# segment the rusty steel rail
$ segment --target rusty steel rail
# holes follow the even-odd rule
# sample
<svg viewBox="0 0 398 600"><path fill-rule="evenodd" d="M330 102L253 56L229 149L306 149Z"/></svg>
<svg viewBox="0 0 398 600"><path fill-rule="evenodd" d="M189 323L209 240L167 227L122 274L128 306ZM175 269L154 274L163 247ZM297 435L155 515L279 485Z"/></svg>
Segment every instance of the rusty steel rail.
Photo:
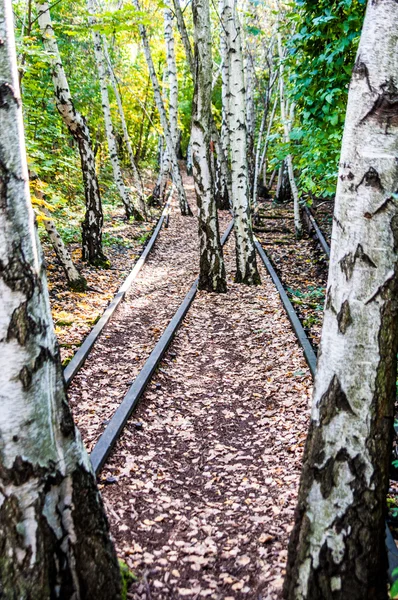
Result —
<svg viewBox="0 0 398 600"><path fill-rule="evenodd" d="M84 363L101 333L110 320L123 299L145 263L155 243L169 210L171 199L168 198L164 208L156 226L148 243L131 271L105 310L101 317L84 340L64 370L64 377L67 388Z"/></svg>
<svg viewBox="0 0 398 600"><path fill-rule="evenodd" d="M282 283L271 263L266 253L257 239L255 237L255 243L257 251L273 282L278 291L282 302L295 334L303 350L305 358L311 372L313 379L315 376L317 359L315 353L303 328L295 310L287 295ZM387 523L386 524L386 545L388 561L388 575L391 583L398 579L397 575L392 575L394 571L398 568L398 550L393 537Z"/></svg>
<svg viewBox="0 0 398 600"><path fill-rule="evenodd" d="M95 445L90 456L95 473L98 474L102 468L127 422L130 416L137 406L141 397L153 374L162 359L191 305L196 295L198 283L198 277L192 285L178 309L139 373L116 410L107 426ZM233 221L231 221L221 240L221 245L225 244L232 230L233 225Z"/></svg>

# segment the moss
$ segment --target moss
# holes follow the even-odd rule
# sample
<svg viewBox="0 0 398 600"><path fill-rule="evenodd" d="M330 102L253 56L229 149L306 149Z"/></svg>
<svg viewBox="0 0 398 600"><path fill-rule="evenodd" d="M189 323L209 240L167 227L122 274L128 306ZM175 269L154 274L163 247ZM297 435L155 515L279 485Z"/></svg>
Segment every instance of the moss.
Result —
<svg viewBox="0 0 398 600"><path fill-rule="evenodd" d="M130 586L133 582L137 581L137 577L129 568L125 562L119 559L119 565L121 577L122 585L122 589L121 596L122 600L127 600L127 593Z"/></svg>

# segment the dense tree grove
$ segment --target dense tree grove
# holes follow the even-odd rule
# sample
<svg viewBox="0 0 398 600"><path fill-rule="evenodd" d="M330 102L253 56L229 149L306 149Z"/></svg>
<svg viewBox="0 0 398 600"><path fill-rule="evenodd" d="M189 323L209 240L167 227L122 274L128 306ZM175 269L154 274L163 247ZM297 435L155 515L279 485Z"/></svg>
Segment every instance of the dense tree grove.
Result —
<svg viewBox="0 0 398 600"><path fill-rule="evenodd" d="M187 351L191 362L202 356L204 365L232 375L223 389L232 407L235 391L242 405L256 400L258 392L245 395L246 384L261 379L271 388L260 410L251 415L274 441L273 399L295 389L305 374L301 367L288 367L290 351L273 338L280 316L261 257L274 282L279 273L288 296L300 312L304 294L295 297L286 277L286 265L296 260L294 277L303 278L317 301L324 327L312 349L317 368L297 499L284 533L291 532L283 578L268 594L267 545L278 536L263 530L256 543L261 545L258 580L251 579L252 558L238 552L255 541L228 535L220 555L235 561L236 577L221 571L233 590L226 600L244 597L295 600L384 600L398 597L397 573L387 578L386 521L396 399L398 200L398 7L396 0L298 0L294 3L265 0L133 0L115 3L108 0L0 0L0 313L2 370L0 393L0 595L7 600L125 600L131 573L118 559L93 469L69 407L56 332L53 326L45 269L55 260L65 281L49 287L52 302L85 304L85 296L126 276L131 238L145 244L159 217L167 229L171 210L179 229L153 259L159 262L149 282L153 288L128 295L134 271L116 295L134 314L163 288L154 313L164 314L160 328L152 324L151 313L125 327L150 330L155 345L171 317L166 315L194 271L199 275L180 309L185 315L198 287L199 306L212 305L189 344L205 340L198 350ZM211 413L211 399L207 405L220 439L235 443L250 420L226 406ZM261 344L275 353L258 376L253 374L261 351L249 357L244 370L245 383L235 383L247 339L267 333ZM235 472L227 453L221 474L204 465L211 436L207 434L198 460L182 448L192 467L210 478L203 491ZM145 566L135 598L153 598L148 580L157 551L145 552L136 542L123 548L126 557L139 554ZM314 213L327 205L331 231L331 250L310 240L306 224L314 229ZM101 390L114 378L134 386L141 376L116 373L117 359L105 353ZM243 473L242 489L253 487L243 502L252 522L263 523L254 508L256 495L268 492ZM191 570L205 570L213 553L212 527L202 524L206 537ZM224 310L241 339L217 349L215 338L226 331L218 310ZM175 597L221 597L212 589L183 583ZM156 516L150 505L144 523L152 544L167 513ZM268 265L256 236L262 234L279 248ZM128 232L117 252L109 251L112 228ZM115 543L119 554L124 532L131 529L111 507L118 526ZM164 581L153 580L158 591L181 574L174 563ZM157 431L152 418L134 423L134 431ZM126 479L140 468L132 464L112 469ZM227 493L221 514L232 515L237 505ZM242 314L231 308L238 297L249 318L242 332ZM191 265L190 237L194 230L199 259ZM112 422L109 412L94 421L100 432ZM111 469L100 481L100 488L118 482ZM198 416L195 433L186 433L185 442L206 431ZM229 221L233 235L224 247L220 235ZM295 332L300 341L313 324L300 313L304 333ZM187 432L192 423L178 415L166 421L181 423ZM134 495L137 489L131 486L130 510L137 516ZM167 276L167 251L177 255ZM111 351L125 352L117 335ZM282 438L261 460L280 451ZM267 326L255 329L260 314L268 319ZM284 304L294 329L293 305ZM319 275L324 274L323 290L314 287ZM162 357L170 343L160 339ZM165 475L160 467L153 477L162 481ZM292 449L305 444L289 437ZM138 340L149 356L152 345ZM44 261L40 239L51 259ZM314 263L307 279L305 263ZM281 511L274 497L275 519ZM87 392L87 377L78 383ZM130 454L121 443L123 459ZM209 393L202 385L196 395Z"/></svg>

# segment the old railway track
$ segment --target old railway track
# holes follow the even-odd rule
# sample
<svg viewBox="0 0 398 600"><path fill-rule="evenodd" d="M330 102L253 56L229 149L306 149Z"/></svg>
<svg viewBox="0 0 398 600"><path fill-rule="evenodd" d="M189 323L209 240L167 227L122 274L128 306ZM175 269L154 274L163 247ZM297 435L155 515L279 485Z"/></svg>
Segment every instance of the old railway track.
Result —
<svg viewBox="0 0 398 600"><path fill-rule="evenodd" d="M313 341L309 340L307 333L301 322L285 289L287 286L283 285L270 259L262 246L258 240L256 240L256 245L258 253L263 263L271 277L277 289L296 336L303 349L304 355L310 370L313 378L315 375L317 358L315 354L316 346ZM306 226L308 233L312 238L321 253L321 260L325 259L325 263L328 263L330 258L330 247L324 235L315 218L308 207L304 205L303 212L304 222ZM398 579L397 575L392 575L393 571L398 568L398 550L391 532L386 523L386 544L389 564L388 573L391 581ZM278 214L277 224L279 224L281 220L286 222L288 215L284 214L285 220L282 215ZM290 233L294 235L292 231L285 226L283 233Z"/></svg>
<svg viewBox="0 0 398 600"><path fill-rule="evenodd" d="M175 335L196 296L198 279L196 279L139 373L125 395L123 400L95 445L91 453L91 461L96 474L100 472L129 418L137 406L142 395ZM147 246L131 272L98 322L86 339L64 371L67 386L82 366L99 336L129 289L145 262L148 255L153 247L164 222L167 224L170 199L168 199L162 214ZM316 357L313 341L311 342L298 316L286 290L271 261L259 240L256 237L255 242L258 254L269 274L277 290L294 332L303 350L304 356L314 378L316 368ZM330 254L330 249L324 236L312 214L307 209L306 214L307 226L312 229L323 253L328 261ZM392 571L398 567L398 551L391 533L386 524L386 541L389 565L389 576L392 580ZM232 220L222 238L222 244L225 244L231 232L233 225ZM284 226L278 228L278 232L287 233L289 228Z"/></svg>

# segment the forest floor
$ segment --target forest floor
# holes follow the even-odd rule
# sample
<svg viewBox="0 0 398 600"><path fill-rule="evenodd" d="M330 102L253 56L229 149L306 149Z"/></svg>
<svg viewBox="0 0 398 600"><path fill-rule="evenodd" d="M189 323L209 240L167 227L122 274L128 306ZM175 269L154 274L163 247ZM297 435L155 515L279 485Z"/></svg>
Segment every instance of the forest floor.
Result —
<svg viewBox="0 0 398 600"><path fill-rule="evenodd" d="M100 476L100 485L119 555L139 577L129 591L129 599L156 600L205 597L226 600L249 598L276 600L280 595L307 428L311 377L276 290L261 265L262 286L248 287L234 284L234 240L232 235L224 250L228 279L228 293L220 295L199 292L181 327ZM69 395L74 417L90 450L95 443L198 273L197 219L180 217L174 201L168 229L162 229L153 251L127 296L70 387ZM189 200L194 207L193 180L184 178ZM224 232L230 217L225 213L220 215L220 229Z"/></svg>
<svg viewBox="0 0 398 600"><path fill-rule="evenodd" d="M43 232L42 241L47 269L47 276L53 320L61 351L61 358L65 367L100 316L134 265L151 235L161 213L161 209L152 207L150 221L146 222L126 222L123 209L115 206L105 217L103 232L104 251L111 264L109 269L95 268L81 261L81 243L70 243L68 247L75 264L87 281L88 289L84 292L74 292L68 288L65 275L50 243Z"/></svg>

